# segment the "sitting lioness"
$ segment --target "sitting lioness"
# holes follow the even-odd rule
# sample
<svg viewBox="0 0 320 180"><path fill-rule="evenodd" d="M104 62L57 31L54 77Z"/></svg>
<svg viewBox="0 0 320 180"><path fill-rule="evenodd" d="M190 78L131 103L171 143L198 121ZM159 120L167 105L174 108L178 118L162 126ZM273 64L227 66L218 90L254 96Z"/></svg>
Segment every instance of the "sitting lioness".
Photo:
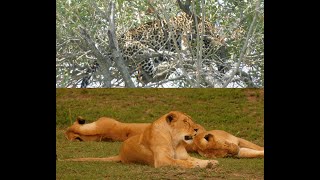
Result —
<svg viewBox="0 0 320 180"><path fill-rule="evenodd" d="M120 154L116 156L104 158L88 158L66 159L70 161L113 161L125 163L143 163L152 166L156 168L164 166L177 166L185 168L193 168L198 167L203 168L207 167L211 168L217 165L219 161L213 160L202 160L189 156L185 148L185 143L190 144L193 142L193 138L198 130L196 125L189 116L177 111L172 111L158 119L148 126L142 134L133 136L124 141L121 147Z"/></svg>
<svg viewBox="0 0 320 180"><path fill-rule="evenodd" d="M134 135L141 134L144 130L151 123L122 123L114 119L105 117L101 117L96 121L91 123L85 124L85 120L79 116L73 124L73 125L69 127L65 133L65 136L68 140L73 141L77 140L82 141L123 141Z"/></svg>
<svg viewBox="0 0 320 180"><path fill-rule="evenodd" d="M264 148L257 145L244 139L236 137L231 134L221 130L214 130L210 131L204 132L198 134L194 139L193 143L191 146L189 151L194 151L199 153L199 154L208 158L227 157L227 156L243 158L251 158L264 157Z"/></svg>

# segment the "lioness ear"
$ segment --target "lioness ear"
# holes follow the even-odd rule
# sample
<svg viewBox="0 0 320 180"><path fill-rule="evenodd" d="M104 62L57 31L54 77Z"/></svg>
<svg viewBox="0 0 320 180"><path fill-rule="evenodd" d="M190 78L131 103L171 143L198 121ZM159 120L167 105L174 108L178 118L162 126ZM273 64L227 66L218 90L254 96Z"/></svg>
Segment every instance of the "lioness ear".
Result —
<svg viewBox="0 0 320 180"><path fill-rule="evenodd" d="M174 120L175 116L175 115L171 113L166 116L166 120L169 124Z"/></svg>
<svg viewBox="0 0 320 180"><path fill-rule="evenodd" d="M205 139L209 142L210 139L213 139L214 136L212 134L208 134L204 136L204 140Z"/></svg>
<svg viewBox="0 0 320 180"><path fill-rule="evenodd" d="M84 119L80 116L78 116L77 119L76 119L79 124L85 124L85 119Z"/></svg>

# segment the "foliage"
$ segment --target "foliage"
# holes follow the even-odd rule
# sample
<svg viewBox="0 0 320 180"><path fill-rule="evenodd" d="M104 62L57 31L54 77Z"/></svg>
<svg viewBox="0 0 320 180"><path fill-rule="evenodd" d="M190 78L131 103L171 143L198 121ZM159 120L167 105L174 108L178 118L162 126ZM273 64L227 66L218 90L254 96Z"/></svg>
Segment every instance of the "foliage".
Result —
<svg viewBox="0 0 320 180"><path fill-rule="evenodd" d="M263 44L264 20L264 2L259 0L246 0L242 1L230 0L222 1L210 0L202 1L195 1L191 3L190 9L201 17L203 16L215 26L217 35L226 42L226 56L224 60L220 62L218 55L208 68L203 66L203 61L198 54L193 54L194 62L200 61L201 66L195 63L191 64L194 67L187 69L187 75L181 74L181 69L178 68L163 80L147 84L141 84L136 77L138 72L131 72L131 77L134 82L136 87L140 86L147 87L264 87L264 48ZM104 70L110 72L111 76L111 87L124 87L125 83L118 69L113 62L108 69L98 68L93 74L91 68L94 63L99 59L81 36L80 27L84 28L101 54L106 57L111 53L109 45L108 35L109 21L109 5L108 1L100 0L57 0L56 41L56 87L79 87L84 77L89 76L90 84L88 87L106 87ZM118 37L130 29L144 23L160 18L165 19L175 16L182 11L175 1L169 0L147 0L127 1L119 0L115 2L115 10L116 32ZM222 72L218 71L217 63L222 63L225 70ZM147 13L151 5L155 8L157 13ZM183 62L183 67L191 67L187 62ZM251 24L252 26L252 33L248 34ZM231 83L226 83L229 78ZM242 50L244 55L240 57ZM257 8L255 4L260 3ZM195 43L202 43L199 40ZM201 33L197 34L201 38ZM239 62L239 68L236 67ZM196 52L200 53L201 49Z"/></svg>

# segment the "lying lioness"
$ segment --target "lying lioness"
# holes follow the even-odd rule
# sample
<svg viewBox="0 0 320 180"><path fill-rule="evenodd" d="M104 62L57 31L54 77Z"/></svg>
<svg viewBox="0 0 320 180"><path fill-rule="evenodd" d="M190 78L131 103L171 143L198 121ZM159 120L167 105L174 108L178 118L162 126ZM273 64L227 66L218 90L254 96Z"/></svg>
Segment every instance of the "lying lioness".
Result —
<svg viewBox="0 0 320 180"><path fill-rule="evenodd" d="M85 120L79 116L73 124L73 125L69 127L65 133L66 138L71 141L77 140L84 141L123 141L134 135L141 134L146 128L151 123L122 123L114 119L105 117L101 117L96 121L91 123L85 124Z"/></svg>
<svg viewBox="0 0 320 180"><path fill-rule="evenodd" d="M186 148L187 152L194 152L198 153L203 156L210 158L231 156L238 157L244 157L248 156L255 157L264 157L264 151L254 151L257 150L261 150L261 147L251 143L245 140L236 137L226 132L218 130L212 130L210 134L203 135L202 132L206 132L205 128L198 124L195 125L198 130L197 134L198 134L193 143L190 144L186 144ZM152 123L122 123L114 119L105 117L101 117L96 121L85 125L85 120L79 116L76 120L73 125L69 127L65 133L67 139L72 141L76 140L85 141L123 141L127 139L132 136L140 134ZM245 148L242 144L238 144L243 141L242 140L247 142L252 145L248 147L250 149ZM240 155L239 153L239 147L243 146ZM215 138L210 138L212 134L216 134ZM229 140L223 138L225 137L229 137ZM245 155L244 152L247 152L248 155ZM203 140L204 136L206 141ZM210 140L210 142L206 142Z"/></svg>
<svg viewBox="0 0 320 180"><path fill-rule="evenodd" d="M185 148L185 143L191 144L198 129L196 125L189 116L177 111L171 111L171 112L161 117L148 126L142 134L133 136L124 141L121 147L120 154L116 156L104 158L87 158L67 159L70 161L113 161L125 163L140 163L147 164L154 167L171 166L178 166L186 168L191 168L198 167L202 168L207 167L215 167L219 162L215 160L202 160L189 156Z"/></svg>
<svg viewBox="0 0 320 180"><path fill-rule="evenodd" d="M68 140L73 141L77 140L82 141L123 141L127 139L132 136L140 134L145 130L147 126L152 123L122 123L116 120L111 118L103 117L99 118L98 120L91 123L85 124L86 120L79 116L73 124L69 127L65 133L65 136ZM203 132L206 130L202 126L197 124L198 133Z"/></svg>
<svg viewBox="0 0 320 180"><path fill-rule="evenodd" d="M264 148L257 145L244 139L236 137L231 134L221 130L214 130L210 131L204 132L198 134L194 139L193 144L189 147L189 151L194 151L199 153L199 154L208 158L227 157L227 156L245 158L251 158L264 157Z"/></svg>

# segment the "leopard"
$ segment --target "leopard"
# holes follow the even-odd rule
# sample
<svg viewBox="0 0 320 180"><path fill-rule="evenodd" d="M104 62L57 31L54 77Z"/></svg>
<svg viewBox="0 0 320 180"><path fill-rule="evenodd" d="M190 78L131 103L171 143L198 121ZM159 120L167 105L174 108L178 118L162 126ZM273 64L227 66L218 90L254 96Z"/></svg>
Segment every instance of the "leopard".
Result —
<svg viewBox="0 0 320 180"><path fill-rule="evenodd" d="M168 21L164 18L151 21L134 28L130 29L120 37L120 47L124 56L124 61L127 62L129 67L134 67L140 71L139 78L144 83L158 81L167 77L168 73L161 76L157 76L160 64L164 62L171 63L172 68L176 62L172 63L172 61L178 57L171 55L174 53L180 53L184 55L183 58L187 60L186 56L191 56L195 57L197 36L197 29L199 32L203 31L202 35L203 41L202 45L203 51L203 56L207 59L214 59L217 54L221 54L221 50L225 50L225 45L223 41L216 32L216 31L212 23L207 20L204 21L204 28L202 27L201 18L197 17L198 25L196 29L194 17L184 12L178 13L178 15L168 19Z"/></svg>
<svg viewBox="0 0 320 180"><path fill-rule="evenodd" d="M202 19L196 16L190 15L184 12L179 12L177 15L170 18L159 18L155 20L144 23L130 29L118 37L118 42L120 51L122 54L123 59L131 74L137 72L136 77L140 83L146 84L150 82L156 82L168 78L169 75L176 70L178 55L184 61L189 60L194 66L196 62L192 57L196 57L197 49L197 40L199 43L199 38L203 39L202 46L203 65L208 65L208 62L214 61L218 65L218 70L222 72L225 68L222 59L225 59L227 54L226 45L223 38L218 35L213 23L206 19L202 23ZM202 32L200 37L197 37L197 32ZM112 61L111 51L109 56ZM195 20L197 18L197 27L195 22Z"/></svg>

